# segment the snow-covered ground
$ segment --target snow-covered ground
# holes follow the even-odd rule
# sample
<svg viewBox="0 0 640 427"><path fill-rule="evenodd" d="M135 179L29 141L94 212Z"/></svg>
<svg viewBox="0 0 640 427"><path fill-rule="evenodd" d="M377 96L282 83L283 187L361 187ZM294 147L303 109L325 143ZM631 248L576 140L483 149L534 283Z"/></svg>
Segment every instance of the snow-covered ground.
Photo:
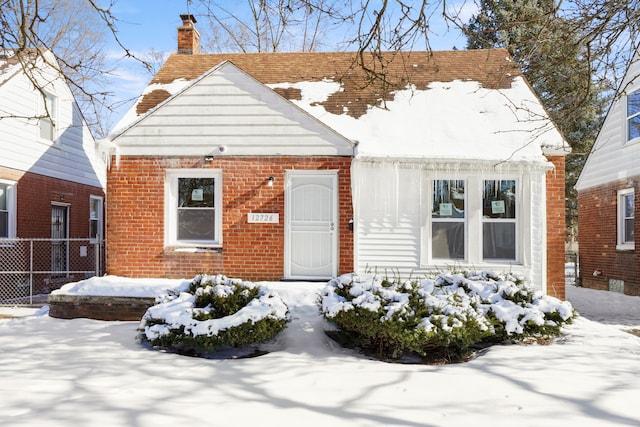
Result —
<svg viewBox="0 0 640 427"><path fill-rule="evenodd" d="M339 347L323 334L327 327L315 303L322 283L266 283L286 300L294 319L266 355L248 359L207 360L148 350L136 341L138 322L108 322L83 319L63 320L22 310L2 309L0 313L28 315L0 321L0 425L7 426L235 426L490 426L640 426L638 368L640 364L640 338L624 331L640 327L640 298L567 286L567 297L582 316L565 329L565 335L550 345L514 345L493 347L472 361L463 364L440 366L391 364L369 359ZM155 293L157 288L148 283L148 292ZM126 292L127 285L121 283L119 293ZM75 289L69 292L91 292Z"/></svg>

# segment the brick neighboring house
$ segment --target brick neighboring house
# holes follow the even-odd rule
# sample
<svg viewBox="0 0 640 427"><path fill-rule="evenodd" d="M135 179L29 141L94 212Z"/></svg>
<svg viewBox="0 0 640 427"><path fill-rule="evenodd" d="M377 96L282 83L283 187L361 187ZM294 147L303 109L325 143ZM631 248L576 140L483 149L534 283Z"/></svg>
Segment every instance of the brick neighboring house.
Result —
<svg viewBox="0 0 640 427"><path fill-rule="evenodd" d="M608 113L577 183L579 210L578 234L580 273L580 279L583 287L621 292L630 295L640 296L640 255L636 244L640 229L640 222L636 220L640 211L637 200L640 189L640 53L636 54L629 67Z"/></svg>
<svg viewBox="0 0 640 427"><path fill-rule="evenodd" d="M0 50L0 240L0 266L0 297L9 297L29 286L29 275L2 273L9 271L41 271L34 278L34 293L45 293L63 283L84 278L70 274L68 270L95 269L95 261L88 262L81 268L69 260L78 259L80 251L86 251L83 261L91 256L90 237L101 241L103 234L103 210L106 182L106 166L98 156L97 147L67 84L57 70L55 57L49 52L44 53L44 58L34 59L30 51L21 59L11 50ZM60 239L56 242L35 241L30 261L29 243L7 240L18 239ZM34 65L30 78L25 74L21 62ZM70 244L68 238L85 238L87 242ZM42 88L36 89L31 79L35 79Z"/></svg>
<svg viewBox="0 0 640 427"><path fill-rule="evenodd" d="M326 279L341 273L371 270L415 277L424 272L452 268L490 269L522 273L548 293L564 298L564 157L569 149L506 50L387 53L384 84L367 76L352 53L200 54L193 16L182 14L183 25L178 28L178 53L170 56L133 107L104 144L113 160L108 173L107 272L129 276L189 277L202 270L255 280L301 280Z"/></svg>

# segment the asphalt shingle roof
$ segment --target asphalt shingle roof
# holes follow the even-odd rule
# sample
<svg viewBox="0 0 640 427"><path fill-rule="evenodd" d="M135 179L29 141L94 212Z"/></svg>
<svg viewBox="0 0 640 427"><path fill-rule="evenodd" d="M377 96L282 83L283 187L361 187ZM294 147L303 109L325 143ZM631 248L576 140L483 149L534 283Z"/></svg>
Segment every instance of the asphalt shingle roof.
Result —
<svg viewBox="0 0 640 427"><path fill-rule="evenodd" d="M412 85L418 89L426 89L431 82L476 81L486 88L493 89L510 88L514 77L523 75L504 48L488 50L422 51L416 52L384 53L382 61L374 61L371 55L367 54L362 61L384 78L373 78L358 63L358 54L349 52L277 53L195 54L172 54L149 84L167 84L179 79L193 80L224 61L229 61L265 84L308 82L329 80L341 83L342 90L331 95L322 105L329 113L340 114L346 113L356 118L364 114L371 105L380 105L381 100L392 100L393 91ZM142 115L170 96L166 90L154 90L144 95L137 106L137 115ZM276 89L285 98L292 100L300 99L300 91L294 88Z"/></svg>

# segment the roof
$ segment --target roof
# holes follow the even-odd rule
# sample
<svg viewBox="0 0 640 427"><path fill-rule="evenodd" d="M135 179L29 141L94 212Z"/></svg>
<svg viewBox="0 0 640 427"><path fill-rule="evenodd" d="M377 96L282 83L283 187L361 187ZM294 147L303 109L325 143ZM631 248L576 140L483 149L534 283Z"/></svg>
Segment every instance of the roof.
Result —
<svg viewBox="0 0 640 427"><path fill-rule="evenodd" d="M326 110L335 114L342 114L346 106L347 114L357 117L363 114L369 106L378 105L381 98L390 99L392 92L412 84L419 88L436 81L471 80L480 82L485 87L493 89L509 87L514 77L522 74L505 49L490 50L387 53L385 59L390 61L384 70L374 64L371 58L365 63L385 75L387 88L380 82L372 81L371 77L357 64L357 55L349 52L279 53L202 54L192 55L175 54L170 56L149 84L168 84L178 79L193 80L224 61L230 61L264 84L269 85L282 83L315 82L329 80L341 83L342 91L334 94L322 104ZM155 93L147 93L137 106L137 113L142 114L157 105L163 98ZM280 89L275 90L289 100L300 100L300 91Z"/></svg>
<svg viewBox="0 0 640 427"><path fill-rule="evenodd" d="M19 59L15 54L13 50L0 50L0 87L13 76L19 69L18 65L20 64Z"/></svg>
<svg viewBox="0 0 640 427"><path fill-rule="evenodd" d="M376 80L358 64L358 54L348 52L205 54L173 54L154 77L136 104L117 128L128 125L153 110L223 62L229 62L359 145L358 152L359 157L438 158L447 159L464 157L494 161L513 160L544 162L541 148L567 153L569 148L505 49L469 50L385 53L381 62L368 55L363 62L379 74Z"/></svg>

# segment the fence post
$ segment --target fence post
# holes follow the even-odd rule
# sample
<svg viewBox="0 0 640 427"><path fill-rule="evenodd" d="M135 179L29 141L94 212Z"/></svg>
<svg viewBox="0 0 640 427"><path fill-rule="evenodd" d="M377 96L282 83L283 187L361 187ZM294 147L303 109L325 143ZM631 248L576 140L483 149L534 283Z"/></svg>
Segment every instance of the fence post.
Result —
<svg viewBox="0 0 640 427"><path fill-rule="evenodd" d="M95 245L94 253L95 255L95 275L99 277L100 275L99 271L100 263L100 241L96 238Z"/></svg>
<svg viewBox="0 0 640 427"><path fill-rule="evenodd" d="M29 302L31 306L33 303L33 240L30 240L30 258L29 279L29 285L30 289L29 294Z"/></svg>

